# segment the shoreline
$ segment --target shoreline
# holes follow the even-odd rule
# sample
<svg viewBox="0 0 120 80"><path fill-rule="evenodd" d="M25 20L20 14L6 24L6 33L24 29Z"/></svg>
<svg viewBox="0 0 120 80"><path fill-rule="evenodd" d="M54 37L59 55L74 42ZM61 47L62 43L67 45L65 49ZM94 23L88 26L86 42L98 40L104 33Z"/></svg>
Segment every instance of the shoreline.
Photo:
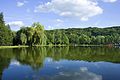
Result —
<svg viewBox="0 0 120 80"><path fill-rule="evenodd" d="M11 48L19 48L30 47L28 46L0 46L0 49Z"/></svg>
<svg viewBox="0 0 120 80"><path fill-rule="evenodd" d="M29 46L25 45L27 46L23 45L25 46L20 45L22 46L0 46L0 49L11 48L19 48L32 47L67 47L65 46L74 47L105 47L103 46L109 47L113 47L114 45L111 46L107 45L39 45Z"/></svg>

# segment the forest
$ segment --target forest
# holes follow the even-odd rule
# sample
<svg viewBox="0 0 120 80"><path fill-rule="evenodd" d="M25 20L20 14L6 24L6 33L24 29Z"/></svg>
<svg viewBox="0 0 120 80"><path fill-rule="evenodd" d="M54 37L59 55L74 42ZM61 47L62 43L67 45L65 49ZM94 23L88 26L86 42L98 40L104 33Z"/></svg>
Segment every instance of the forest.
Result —
<svg viewBox="0 0 120 80"><path fill-rule="evenodd" d="M16 31L12 31L10 28L10 26L5 24L3 13L0 13L0 46L6 46L23 45L33 46L40 45L38 46L55 45L60 45L58 46L65 45L63 46L69 45L73 46L86 45L119 45L120 43L120 26L116 26L103 28L94 27L82 28L77 28L59 29L49 30L45 30L43 25L42 25L38 22L33 23L32 25L28 27L26 26L21 27L20 30Z"/></svg>

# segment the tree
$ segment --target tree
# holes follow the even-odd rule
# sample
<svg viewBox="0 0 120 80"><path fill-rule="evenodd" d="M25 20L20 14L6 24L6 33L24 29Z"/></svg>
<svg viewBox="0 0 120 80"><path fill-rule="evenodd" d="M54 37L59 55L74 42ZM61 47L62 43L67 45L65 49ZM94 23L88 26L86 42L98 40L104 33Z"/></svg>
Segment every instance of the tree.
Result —
<svg viewBox="0 0 120 80"><path fill-rule="evenodd" d="M79 38L79 43L82 44L90 44L91 40L89 37L89 36L82 34Z"/></svg>
<svg viewBox="0 0 120 80"><path fill-rule="evenodd" d="M70 44L75 45L79 44L79 42L78 35L74 34L70 34L69 39Z"/></svg>
<svg viewBox="0 0 120 80"><path fill-rule="evenodd" d="M95 36L91 36L91 44L95 44L96 42L96 37Z"/></svg>
<svg viewBox="0 0 120 80"><path fill-rule="evenodd" d="M12 45L12 38L13 40L12 31L10 30L10 26L9 25L5 25L4 18L3 17L3 13L0 13L0 46L8 45ZM9 36L8 37L8 35L9 35Z"/></svg>
<svg viewBox="0 0 120 80"><path fill-rule="evenodd" d="M33 42L34 29L33 27L27 27L27 32L26 30L27 38L27 45L32 46Z"/></svg>
<svg viewBox="0 0 120 80"><path fill-rule="evenodd" d="M20 38L22 45L25 45L27 41L27 38L25 34L23 33L21 33Z"/></svg>
<svg viewBox="0 0 120 80"><path fill-rule="evenodd" d="M13 43L18 45L21 44L25 45L25 44L30 46L37 45L46 45L46 40L47 38L45 34L44 27L45 26L43 26L39 23L35 23L30 27L23 27L18 31L17 31L15 39L14 37L14 42L16 43Z"/></svg>
<svg viewBox="0 0 120 80"><path fill-rule="evenodd" d="M55 30L54 34L53 38L54 36L54 44L56 45L61 44L62 40L61 41L62 34L60 33L63 33L59 30Z"/></svg>
<svg viewBox="0 0 120 80"><path fill-rule="evenodd" d="M41 45L46 45L46 38L47 38L44 32L44 26L43 26L39 23L34 23L32 27L34 27L33 41L34 44Z"/></svg>
<svg viewBox="0 0 120 80"><path fill-rule="evenodd" d="M69 40L65 33L62 33L61 42L61 44L69 45Z"/></svg>
<svg viewBox="0 0 120 80"><path fill-rule="evenodd" d="M109 35L108 35L106 36L105 37L105 44L112 44L113 42L113 37Z"/></svg>
<svg viewBox="0 0 120 80"><path fill-rule="evenodd" d="M103 36L97 36L96 39L96 44L104 44L105 41L105 37Z"/></svg>

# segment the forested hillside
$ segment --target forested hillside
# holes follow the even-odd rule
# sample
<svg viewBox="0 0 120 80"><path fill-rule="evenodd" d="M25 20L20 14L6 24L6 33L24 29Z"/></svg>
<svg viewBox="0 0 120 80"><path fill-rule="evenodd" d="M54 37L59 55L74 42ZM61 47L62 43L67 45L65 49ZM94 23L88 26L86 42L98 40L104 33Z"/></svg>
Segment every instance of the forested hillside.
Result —
<svg viewBox="0 0 120 80"><path fill-rule="evenodd" d="M66 29L50 30L46 31L46 36L47 34L48 39L47 43L50 44L48 43L57 44L61 44L65 43L65 44L69 42L69 44L74 45L89 44L97 45L104 44L119 44L120 42L120 26L115 26L117 27L100 28L95 27L91 28L93 27L85 28L74 28Z"/></svg>
<svg viewBox="0 0 120 80"><path fill-rule="evenodd" d="M78 28L62 29L48 30L44 30L44 26L37 22L38 23L33 23L31 26L27 27L25 26L21 27L21 29L15 32L14 32L11 30L9 25L6 25L4 20L3 15L4 14L0 13L0 46L13 45L27 45L31 46L38 45L70 45L74 46L79 45L114 45L114 44L118 45L120 42L120 26L118 26L103 28L92 27L84 28Z"/></svg>

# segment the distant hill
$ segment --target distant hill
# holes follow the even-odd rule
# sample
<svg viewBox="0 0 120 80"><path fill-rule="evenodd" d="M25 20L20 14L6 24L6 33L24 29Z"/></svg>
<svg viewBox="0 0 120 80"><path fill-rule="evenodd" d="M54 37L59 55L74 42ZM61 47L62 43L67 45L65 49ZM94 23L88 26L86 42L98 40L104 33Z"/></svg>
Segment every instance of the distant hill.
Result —
<svg viewBox="0 0 120 80"><path fill-rule="evenodd" d="M67 35L68 39L69 39L69 43L74 44L99 44L97 45L102 44L119 44L120 42L120 26L116 26L112 27L100 28L95 27L81 28L76 28L60 29L50 30L46 30L46 34L48 37L49 40L51 38L49 37L53 34L56 35L60 34L64 34ZM55 38L57 38L56 36Z"/></svg>

